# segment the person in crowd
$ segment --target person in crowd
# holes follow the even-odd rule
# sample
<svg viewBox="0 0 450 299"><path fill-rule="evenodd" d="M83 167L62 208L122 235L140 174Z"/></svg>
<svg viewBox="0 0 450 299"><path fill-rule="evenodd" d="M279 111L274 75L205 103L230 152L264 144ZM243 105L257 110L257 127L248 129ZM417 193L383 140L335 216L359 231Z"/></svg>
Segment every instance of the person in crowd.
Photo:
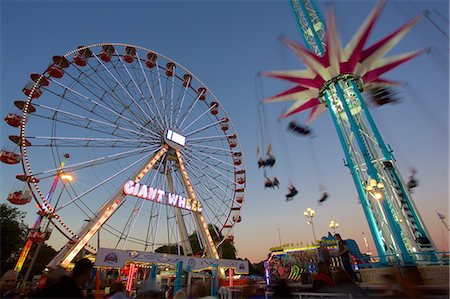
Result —
<svg viewBox="0 0 450 299"><path fill-rule="evenodd" d="M88 258L84 258L77 261L70 275L64 274L60 275L54 279L50 279L50 273L45 286L41 293L37 296L44 298L83 298L82 292L82 288L91 277L93 269L93 264Z"/></svg>
<svg viewBox="0 0 450 299"><path fill-rule="evenodd" d="M312 289L317 292L331 292L333 287L335 286L335 284L329 272L329 268L325 262L322 261L317 264L318 269L318 273L314 276L312 285Z"/></svg>
<svg viewBox="0 0 450 299"><path fill-rule="evenodd" d="M186 297L186 293L184 291L180 289L180 290L177 291L174 295L173 299L185 299Z"/></svg>
<svg viewBox="0 0 450 299"><path fill-rule="evenodd" d="M125 286L122 282L116 281L114 281L111 285L109 294L104 298L107 299L127 299L131 298L126 294Z"/></svg>
<svg viewBox="0 0 450 299"><path fill-rule="evenodd" d="M330 264L331 266L331 258L327 245L326 245L324 240L320 240L319 243L318 253L319 255L319 260L324 263L327 269L327 273L331 275Z"/></svg>
<svg viewBox="0 0 450 299"><path fill-rule="evenodd" d="M351 258L348 246L346 242L341 238L340 234L335 234L335 237L337 241L339 250L338 254L341 258L343 266L345 270L349 276L354 282L358 281L356 274L353 269L353 267L351 263Z"/></svg>
<svg viewBox="0 0 450 299"><path fill-rule="evenodd" d="M190 298L212 299L216 298L212 296L211 297L209 287L202 281L196 281L191 287Z"/></svg>
<svg viewBox="0 0 450 299"><path fill-rule="evenodd" d="M291 288L288 284L287 280L285 279L281 279L278 284L274 287L273 292L273 298L292 298L292 293Z"/></svg>
<svg viewBox="0 0 450 299"><path fill-rule="evenodd" d="M12 270L9 270L5 272L1 278L0 287L0 298L14 298L16 295L16 293L17 277L18 276L16 272Z"/></svg>
<svg viewBox="0 0 450 299"><path fill-rule="evenodd" d="M351 294L353 299L354 298L366 298L367 296L366 292L357 285L354 281L348 274L347 272L341 269L338 269L334 274L334 278L336 286L335 285L334 292L337 292L335 293Z"/></svg>

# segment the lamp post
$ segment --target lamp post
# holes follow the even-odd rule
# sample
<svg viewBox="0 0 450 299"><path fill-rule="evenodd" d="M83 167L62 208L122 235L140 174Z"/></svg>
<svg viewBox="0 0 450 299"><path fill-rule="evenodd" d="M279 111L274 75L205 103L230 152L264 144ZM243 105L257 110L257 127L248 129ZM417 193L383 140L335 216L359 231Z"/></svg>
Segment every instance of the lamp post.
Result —
<svg viewBox="0 0 450 299"><path fill-rule="evenodd" d="M338 223L333 220L331 220L329 224L329 229L330 227L333 231L333 235L334 234L336 233L336 229L339 227L339 223Z"/></svg>
<svg viewBox="0 0 450 299"><path fill-rule="evenodd" d="M317 239L315 233L313 221L313 217L315 216L315 211L313 209L309 208L306 208L308 209L304 211L304 216L309 219L307 222L307 223L312 225L313 236L314 238L314 243Z"/></svg>

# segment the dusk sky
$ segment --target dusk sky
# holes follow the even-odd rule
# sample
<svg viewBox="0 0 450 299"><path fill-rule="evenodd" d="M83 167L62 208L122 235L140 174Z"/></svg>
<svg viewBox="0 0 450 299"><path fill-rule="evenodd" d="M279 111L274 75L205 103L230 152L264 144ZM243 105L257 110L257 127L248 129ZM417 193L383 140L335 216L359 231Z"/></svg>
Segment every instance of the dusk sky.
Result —
<svg viewBox="0 0 450 299"><path fill-rule="evenodd" d="M291 103L266 104L264 121L277 162L267 175L279 177L280 189L264 189L264 174L257 166L256 148L262 145L261 123L258 119L258 102L291 87L287 83L271 78L259 78L258 73L262 71L306 69L303 65L278 38L283 35L302 43L288 0L266 1L22 1L2 0L0 4L1 14L1 115L16 111L13 101L26 98L21 91L31 72L43 73L54 55L63 55L82 45L109 42L132 44L157 51L186 67L208 87L220 101L237 132L243 149L247 175L247 186L241 222L233 228L238 256L257 263L266 258L270 248L281 243L311 242L313 238L311 228L302 212L309 207L315 209L314 225L317 237L328 234L328 223L333 219L340 224L338 231L344 239L351 238L365 251L363 233L368 237L370 251L375 251L372 238L350 174L343 162L344 155L328 110L311 124L315 138L301 137L287 133L286 128L290 120L305 122L308 113L297 115L280 122L276 119ZM369 39L369 45L379 40L425 10L429 12L387 56L428 48L428 52L387 73L384 77L406 83L395 89L400 103L371 108L371 112L386 143L391 146L403 179L407 181L412 168L416 169L419 186L414 190L413 199L437 247L448 252L448 231L444 231L436 211L449 217L449 79L448 0L436 1L388 1L378 23ZM334 6L342 44L346 44L374 7L375 1L316 1L323 15L330 4ZM20 164L12 165L1 164L1 203L6 202L7 194L17 182L15 175L23 172ZM11 146L8 136L20 132L2 122L1 146ZM36 210L33 202L18 209L28 213L25 222L32 226ZM285 196L290 180L300 192L294 200L286 203ZM83 224L84 215L73 213L66 221L76 228ZM64 243L56 231L49 242L58 250ZM321 184L330 195L324 204L318 205ZM53 159L49 149L48 155L42 154L37 160Z"/></svg>

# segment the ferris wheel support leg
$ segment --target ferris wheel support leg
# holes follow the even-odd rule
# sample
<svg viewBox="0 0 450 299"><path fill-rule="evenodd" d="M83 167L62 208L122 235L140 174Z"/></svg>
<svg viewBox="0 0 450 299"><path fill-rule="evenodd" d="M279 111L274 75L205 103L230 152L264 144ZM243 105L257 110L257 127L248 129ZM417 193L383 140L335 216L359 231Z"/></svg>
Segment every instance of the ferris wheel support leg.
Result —
<svg viewBox="0 0 450 299"><path fill-rule="evenodd" d="M113 214L122 203L126 196L121 187L114 195L110 197L108 201L97 211L95 217L81 229L80 233L78 233L79 239L72 245L69 241L48 265L50 267L55 267L60 264L63 267L67 267L72 260L83 248L92 237L100 228ZM129 178L134 180L137 184L141 179L153 166L161 157L165 153L167 152L168 147L167 145L162 148Z"/></svg>
<svg viewBox="0 0 450 299"><path fill-rule="evenodd" d="M201 212L201 208L200 204L197 199L191 182L187 174L180 151L176 150L177 159L179 164L184 183L187 190L190 198L199 208L196 212L192 212L196 226L200 235L201 240L203 244L206 248L209 256L213 258L219 258L219 256L216 247L212 238L207 224Z"/></svg>

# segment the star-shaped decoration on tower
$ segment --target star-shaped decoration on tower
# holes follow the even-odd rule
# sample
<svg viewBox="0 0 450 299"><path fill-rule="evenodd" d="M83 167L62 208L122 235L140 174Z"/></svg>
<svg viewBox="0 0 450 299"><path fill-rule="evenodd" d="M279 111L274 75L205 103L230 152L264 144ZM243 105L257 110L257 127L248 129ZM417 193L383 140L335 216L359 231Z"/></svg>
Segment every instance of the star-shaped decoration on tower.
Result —
<svg viewBox="0 0 450 299"><path fill-rule="evenodd" d="M421 54L425 50L420 50L390 57L383 57L387 52L392 49L419 20L420 16L416 17L387 36L370 46L366 46L367 41L378 19L386 1L379 1L366 20L344 49L342 48L336 24L335 15L332 9L328 10L326 20L327 28L325 36L325 54L321 58L301 45L285 37L281 39L308 68L307 70L277 71L265 72L263 75L289 81L296 84L294 87L265 100L266 102L295 101L281 117L285 118L305 110L312 109L306 123L310 123L327 108L319 99L319 93L322 86L328 81L341 74L353 74L362 79L362 86L364 90L369 90L375 87L393 86L401 84L399 82L383 78L382 75L403 63Z"/></svg>

